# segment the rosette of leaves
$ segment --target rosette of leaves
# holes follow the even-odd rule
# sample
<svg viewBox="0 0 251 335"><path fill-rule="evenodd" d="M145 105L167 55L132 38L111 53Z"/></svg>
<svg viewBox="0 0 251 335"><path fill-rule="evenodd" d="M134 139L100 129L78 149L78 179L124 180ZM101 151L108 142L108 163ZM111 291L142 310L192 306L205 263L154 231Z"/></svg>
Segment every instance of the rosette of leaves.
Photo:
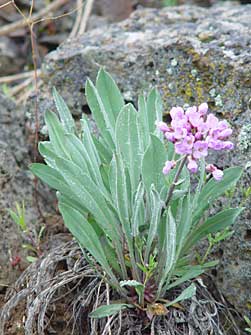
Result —
<svg viewBox="0 0 251 335"><path fill-rule="evenodd" d="M195 284L188 284L216 262L194 265L190 263L192 249L202 239L230 226L241 212L241 208L229 208L209 217L205 214L213 202L236 184L241 175L241 167L232 167L224 171L224 177L219 183L212 179L205 183L205 169L202 161L200 169L200 177L196 190L191 190L189 174L185 166L177 166L166 178L162 172L165 161L172 158L174 154L172 144L165 144L162 135L155 127L155 121L162 121L162 104L160 96L156 89L152 90L146 99L142 94L138 100L138 110L130 103L126 105L117 86L109 74L101 68L97 77L96 84L87 79L85 90L87 101L99 131L97 136L92 133L88 119L84 115L81 121L81 132L76 128L75 123L67 106L55 89L53 93L59 117L51 111L46 112L45 119L49 134L49 141L39 143L39 150L46 164L32 164L31 169L33 173L57 192L59 207L66 226L78 241L87 259L101 276L120 294L122 303L111 303L107 306L101 306L91 313L91 317L103 317L116 313L125 308L138 308L150 312L157 306L160 314L165 313L167 307L182 300L189 298L195 294ZM173 301L165 301L166 292L187 282L187 288Z"/></svg>

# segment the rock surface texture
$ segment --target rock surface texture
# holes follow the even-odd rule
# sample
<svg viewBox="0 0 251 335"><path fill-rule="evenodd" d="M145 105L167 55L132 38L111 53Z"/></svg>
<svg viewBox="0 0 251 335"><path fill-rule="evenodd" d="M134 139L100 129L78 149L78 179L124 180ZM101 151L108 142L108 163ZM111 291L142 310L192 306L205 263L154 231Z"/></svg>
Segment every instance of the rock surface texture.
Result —
<svg viewBox="0 0 251 335"><path fill-rule="evenodd" d="M15 201L21 203L24 199L26 202L27 211L26 215L28 220L35 216L34 210L31 210L32 200L32 182L31 177L23 168L28 157L25 147L24 124L24 119L21 110L17 110L15 103L4 96L0 92L0 182L0 270L0 284L5 285L10 285L19 273L19 268L24 266L22 259L24 255L21 249L22 240L20 232L17 227L8 214L7 209L15 207ZM12 262L17 256L21 258L20 262L12 266ZM0 292L6 287L0 286Z"/></svg>
<svg viewBox="0 0 251 335"><path fill-rule="evenodd" d="M0 76L17 73L20 69L24 62L22 59L21 54L17 46L10 38L4 36L0 36Z"/></svg>
<svg viewBox="0 0 251 335"><path fill-rule="evenodd" d="M244 176L238 188L234 206L238 204L244 189L250 185L251 177L251 164L247 164L251 157L251 123L250 119L251 107L251 5L238 6L217 6L207 9L190 6L185 6L162 9L145 9L134 12L130 19L106 29L96 29L75 40L69 40L47 56L43 68L43 84L39 102L41 126L44 112L48 108L52 108L51 90L54 85L66 100L75 116L79 117L83 111L89 113L84 96L84 86L87 76L94 80L100 66L104 66L113 76L122 90L126 100L136 103L136 96L142 90L147 91L153 86L157 86L162 95L166 112L174 105L192 105L207 101L211 109L217 116L226 118L234 128L235 150L228 154L224 153L214 157L219 167L227 167L233 165L242 165L245 169ZM215 273L216 279L221 289L230 302L242 311L251 306L251 205L250 200L246 204L247 208L236 225L236 231L232 238L221 246L219 253L222 262ZM32 115L33 99L31 98L27 105L27 116ZM33 118L28 118L29 126L34 127Z"/></svg>
<svg viewBox="0 0 251 335"><path fill-rule="evenodd" d="M11 285L15 281L22 271L29 263L26 261L27 251L22 248L22 244L30 242L22 237L21 232L8 213L8 209L15 209L15 203L17 202L21 205L24 200L26 210L25 212L26 222L31 230L40 228L41 224L38 219L38 211L34 199L34 189L33 176L27 168L30 162L24 128L24 110L16 106L14 102L0 93L0 305L1 303L1 293L5 291L7 285ZM46 207L42 198L38 196L40 207L46 213ZM50 198L47 194L46 204L50 202ZM43 194L45 189L43 185Z"/></svg>

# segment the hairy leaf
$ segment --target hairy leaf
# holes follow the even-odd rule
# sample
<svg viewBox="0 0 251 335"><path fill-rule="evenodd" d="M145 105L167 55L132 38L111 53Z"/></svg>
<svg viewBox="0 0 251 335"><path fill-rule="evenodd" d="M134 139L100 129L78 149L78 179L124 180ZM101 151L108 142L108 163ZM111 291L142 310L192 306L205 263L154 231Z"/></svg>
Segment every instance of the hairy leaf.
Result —
<svg viewBox="0 0 251 335"><path fill-rule="evenodd" d="M243 208L229 208L231 209L224 210L211 217L208 218L205 222L194 229L193 229L189 235L188 234L187 240L182 250L182 253L186 252L201 239L207 236L209 235L207 234L214 233L220 231L233 224L240 213L242 212Z"/></svg>
<svg viewBox="0 0 251 335"><path fill-rule="evenodd" d="M58 118L55 113L48 111L46 111L45 116L45 121L48 128L48 129L50 140L54 149L58 156L65 157L63 158L68 158L70 154L66 151L65 146L64 139L65 139L64 135L65 133L63 128Z"/></svg>
<svg viewBox="0 0 251 335"><path fill-rule="evenodd" d="M96 82L96 87L99 94L103 103L105 111L110 117L113 121L113 126L115 131L115 123L120 111L124 105L124 101L121 93L113 79L104 69L101 69L98 74Z"/></svg>
<svg viewBox="0 0 251 335"><path fill-rule="evenodd" d="M150 198L151 216L150 223L147 240L146 246L145 257L145 262L149 263L148 262L148 258L151 250L152 244L156 236L158 227L160 220L161 211L165 204L160 198L159 194L155 189L153 185L150 192Z"/></svg>
<svg viewBox="0 0 251 335"><path fill-rule="evenodd" d="M176 299L171 302L167 304L166 303L166 307L171 306L181 301L183 301L192 298L196 293L196 286L193 284L192 284L184 290Z"/></svg>
<svg viewBox="0 0 251 335"><path fill-rule="evenodd" d="M89 314L90 317L93 318L101 318L111 316L118 313L124 309L128 308L132 308L134 306L127 304L115 304L115 303L113 304L100 306L94 311Z"/></svg>
<svg viewBox="0 0 251 335"><path fill-rule="evenodd" d="M162 121L162 103L160 95L156 88L154 88L150 93L148 96L147 103L147 111L149 127L149 132L158 134L158 137L160 137L160 133L156 128L155 122L158 121Z"/></svg>
<svg viewBox="0 0 251 335"><path fill-rule="evenodd" d="M55 87L53 89L53 96L57 110L59 114L62 124L66 132L70 133L74 133L76 129L75 128L75 123L70 111L68 107L62 97L60 96Z"/></svg>
<svg viewBox="0 0 251 335"><path fill-rule="evenodd" d="M138 186L138 188L135 195L133 204L132 209L132 235L135 237L139 235L139 228L140 226L145 224L145 216L144 197L144 186L142 182L140 182Z"/></svg>
<svg viewBox="0 0 251 335"><path fill-rule="evenodd" d="M114 149L114 141L115 137L114 130L115 121L114 117L110 114L106 114L105 108L97 90L91 81L88 79L86 83L86 87L85 89L87 101L90 108L93 116L98 127L101 135L104 139L106 143L111 150Z"/></svg>
<svg viewBox="0 0 251 335"><path fill-rule="evenodd" d="M205 210L220 196L230 189L233 188L241 176L243 170L239 167L232 167L224 170L224 175L222 181L217 181L212 178L202 189L198 198L197 206L194 210L193 217L193 222L197 222L200 218Z"/></svg>
<svg viewBox="0 0 251 335"><path fill-rule="evenodd" d="M140 145L140 135L138 125L138 118L137 113L132 104L126 104L122 109L118 117L116 125L116 139L117 151L120 151L123 158L125 164L128 169L130 177L132 189L132 192L136 191L139 182L141 166L142 156Z"/></svg>
<svg viewBox="0 0 251 335"><path fill-rule="evenodd" d="M151 141L149 146L147 150L144 155L142 165L142 177L147 191L150 192L151 185L153 184L159 193L165 182L164 176L162 171L165 163L166 157L166 152L163 144L155 135L151 135Z"/></svg>
<svg viewBox="0 0 251 335"><path fill-rule="evenodd" d="M63 203L59 204L60 213L61 212L65 223L67 227L71 232L77 239L82 246L89 251L98 263L102 266L105 271L112 279L115 283L117 281L109 265L105 255L104 250L95 231L92 227L88 220L76 210L70 207Z"/></svg>

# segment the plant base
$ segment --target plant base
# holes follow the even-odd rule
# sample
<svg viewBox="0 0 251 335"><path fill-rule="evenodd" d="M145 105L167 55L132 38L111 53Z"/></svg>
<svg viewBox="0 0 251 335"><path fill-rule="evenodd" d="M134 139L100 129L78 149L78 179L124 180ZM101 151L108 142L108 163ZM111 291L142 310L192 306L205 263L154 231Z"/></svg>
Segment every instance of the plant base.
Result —
<svg viewBox="0 0 251 335"><path fill-rule="evenodd" d="M102 279L98 278L96 273L82 257L82 253L76 242L69 242L59 247L54 249L45 257L35 263L31 264L20 277L13 288L7 293L6 302L0 313L0 335L24 334L29 335L59 334L64 335L72 334L81 335L173 335L240 334L229 310L223 303L217 303L205 286L200 284L200 280L196 283L197 289L196 298L182 303L182 308L169 308L167 316L156 316L150 321L145 315L134 310L128 309L117 315L99 320L89 318L87 314L100 305L119 298L107 284ZM172 296L167 296L170 300L180 292L169 292Z"/></svg>

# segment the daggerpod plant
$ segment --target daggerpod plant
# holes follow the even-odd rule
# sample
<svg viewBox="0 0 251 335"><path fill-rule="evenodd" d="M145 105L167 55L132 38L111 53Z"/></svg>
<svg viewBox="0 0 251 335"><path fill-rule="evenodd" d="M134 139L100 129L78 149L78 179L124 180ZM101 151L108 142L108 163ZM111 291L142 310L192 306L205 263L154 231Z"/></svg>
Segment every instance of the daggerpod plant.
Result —
<svg viewBox="0 0 251 335"><path fill-rule="evenodd" d="M142 94L138 101L138 112L132 104L125 104L122 95L110 75L101 68L98 74L95 86L91 81L87 80L85 90L87 101L98 129L98 135L93 134L87 117L83 116L81 123L81 131L77 130L70 111L55 89L53 93L59 117L51 111L46 112L45 119L49 134L49 141L39 143L39 150L46 164L32 164L32 172L57 192L59 207L65 224L85 252L85 256L100 276L108 282L121 298L121 302L100 306L89 315L94 318L109 316L126 308L140 309L150 315L157 304L159 308L158 313L165 314L169 306L183 300L191 298L196 292L196 286L191 281L217 262L191 263L192 250L198 242L209 235L223 230L233 224L242 209L238 208L225 209L211 216L206 214L212 203L228 190L233 188L243 172L240 167L232 167L222 171L211 164L206 166L205 159L209 150L230 150L234 146L228 139L232 132L227 123L208 113L207 104L189 108L185 111L179 107L173 108L170 113L172 124L168 125L161 120L163 112L161 98L156 89L152 90L146 99ZM181 285L186 288L172 301L165 300L167 291ZM197 186L190 182L191 173L197 174ZM213 175L211 179L207 171Z"/></svg>

